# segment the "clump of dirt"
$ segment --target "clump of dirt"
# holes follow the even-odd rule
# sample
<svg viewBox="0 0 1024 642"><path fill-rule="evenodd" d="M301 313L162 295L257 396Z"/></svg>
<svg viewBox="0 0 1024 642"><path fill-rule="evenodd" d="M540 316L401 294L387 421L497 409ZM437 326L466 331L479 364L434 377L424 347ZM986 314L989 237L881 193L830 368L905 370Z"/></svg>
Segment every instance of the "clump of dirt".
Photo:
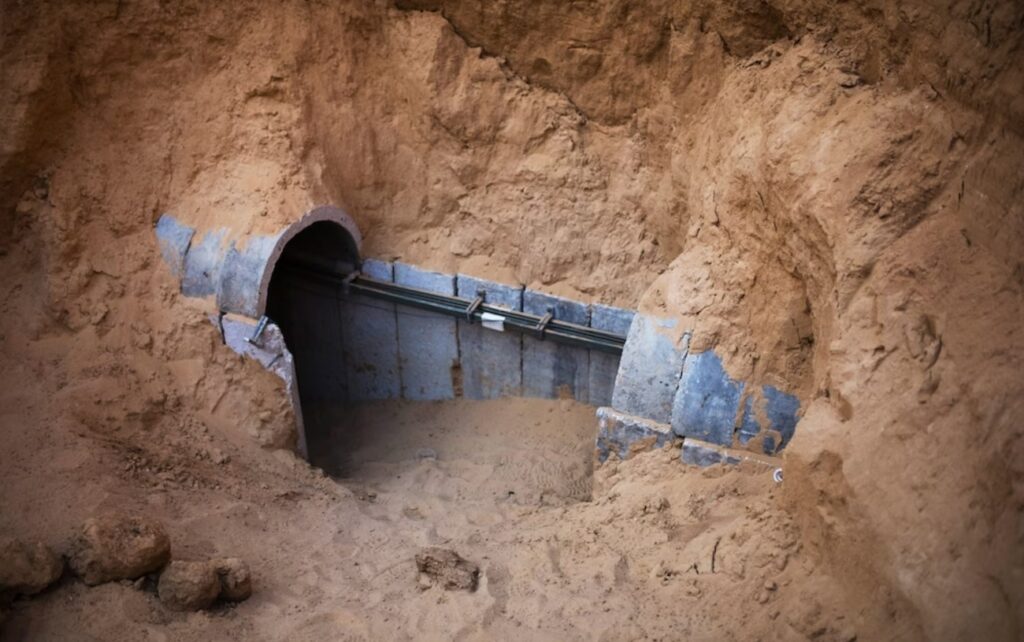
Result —
<svg viewBox="0 0 1024 642"><path fill-rule="evenodd" d="M218 599L230 602L238 602L249 598L252 592L252 579L249 567L243 560L236 558L225 558L199 561L176 560L171 562L160 574L156 589L160 602L170 609L178 611L195 611L210 608Z"/></svg>
<svg viewBox="0 0 1024 642"><path fill-rule="evenodd" d="M161 572L157 589L160 601L170 609L178 611L194 611L210 608L220 592L220 582L215 568L207 562L174 560Z"/></svg>
<svg viewBox="0 0 1024 642"><path fill-rule="evenodd" d="M463 558L454 551L431 546L417 554L415 560L417 568L421 575L426 577L428 582L439 585L446 590L466 590L472 592L476 590L478 585L480 570L478 565Z"/></svg>
<svg viewBox="0 0 1024 642"><path fill-rule="evenodd" d="M396 4L234 3L230 11L212 4L4 2L0 40L0 261L0 420L6 447L0 475L0 534L57 546L92 514L135 508L161 517L190 559L218 557L222 532L234 533L242 556L272 567L266 592L238 607L190 621L154 607L152 595L110 583L90 590L73 583L16 605L4 632L46 640L84 631L99 638L320 637L521 637L524 629L561 639L605 630L608 637L774 637L1015 639L1022 628L1023 384L1024 203L1024 9L1017 3L827 3L817 0L597 3L452 0L404 0ZM656 454L596 469L592 501L512 506L508 516L445 528L440 519L419 520L399 487L356 493L317 474L287 451L258 447L286 443L295 421L277 378L226 350L207 316L211 303L186 301L159 258L151 225L166 210L196 228L272 234L321 202L345 206L366 234L366 252L678 317L699 349L715 348L732 376L799 394L804 414L786 456L782 492L760 478L683 472ZM444 605L407 579L408 560L427 544L450 545L481 564L481 590L448 594Z"/></svg>
<svg viewBox="0 0 1024 642"><path fill-rule="evenodd" d="M157 521L141 517L106 516L87 520L71 546L69 560L71 569L89 586L111 581L137 578L160 569L169 561L171 553L170 541L162 525Z"/></svg>
<svg viewBox="0 0 1024 642"><path fill-rule="evenodd" d="M0 604L5 604L15 596L29 596L40 592L58 580L63 573L64 561L42 542L27 543L8 537L0 539Z"/></svg>

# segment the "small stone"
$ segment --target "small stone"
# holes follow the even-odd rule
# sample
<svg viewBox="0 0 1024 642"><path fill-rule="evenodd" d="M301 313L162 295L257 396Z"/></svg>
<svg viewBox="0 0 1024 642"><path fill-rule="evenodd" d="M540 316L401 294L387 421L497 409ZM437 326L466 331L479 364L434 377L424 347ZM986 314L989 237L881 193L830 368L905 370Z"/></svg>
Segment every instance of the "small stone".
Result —
<svg viewBox="0 0 1024 642"><path fill-rule="evenodd" d="M771 591L775 591L778 587L777 583L771 580L766 580L763 585L766 590Z"/></svg>
<svg viewBox="0 0 1024 642"><path fill-rule="evenodd" d="M480 570L478 565L463 558L452 550L434 547L430 547L423 550L416 555L416 563L420 572L430 578L433 583L441 585L445 590L467 590L471 592L476 590L478 583Z"/></svg>
<svg viewBox="0 0 1024 642"><path fill-rule="evenodd" d="M87 520L71 546L70 567L89 586L122 579L134 579L162 568L170 559L170 541L162 525L157 521L138 516L109 516Z"/></svg>
<svg viewBox="0 0 1024 642"><path fill-rule="evenodd" d="M211 561L217 573L221 585L220 596L223 600L240 601L247 599L252 594L251 574L248 564L238 558L224 558Z"/></svg>
<svg viewBox="0 0 1024 642"><path fill-rule="evenodd" d="M853 88L859 85L863 82L860 76L854 73L847 72L839 74L838 83L842 88Z"/></svg>
<svg viewBox="0 0 1024 642"><path fill-rule="evenodd" d="M784 571L787 566L789 559L789 553L782 553L775 558L775 567L779 572Z"/></svg>
<svg viewBox="0 0 1024 642"><path fill-rule="evenodd" d="M678 573L677 571L669 566L665 561L661 561L654 569L653 573L655 578L666 581Z"/></svg>
<svg viewBox="0 0 1024 642"><path fill-rule="evenodd" d="M30 545L12 538L0 538L0 598L18 595L32 595L41 591L61 577L64 565L63 560L44 544L38 541Z"/></svg>
<svg viewBox="0 0 1024 642"><path fill-rule="evenodd" d="M425 591L432 587L432 582L430 578L426 575L422 573L419 573L417 579L417 589L421 591Z"/></svg>
<svg viewBox="0 0 1024 642"><path fill-rule="evenodd" d="M209 562L183 561L173 561L161 572L157 589L159 600L170 609L178 611L194 611L209 608L217 598L221 590L221 585L216 568Z"/></svg>

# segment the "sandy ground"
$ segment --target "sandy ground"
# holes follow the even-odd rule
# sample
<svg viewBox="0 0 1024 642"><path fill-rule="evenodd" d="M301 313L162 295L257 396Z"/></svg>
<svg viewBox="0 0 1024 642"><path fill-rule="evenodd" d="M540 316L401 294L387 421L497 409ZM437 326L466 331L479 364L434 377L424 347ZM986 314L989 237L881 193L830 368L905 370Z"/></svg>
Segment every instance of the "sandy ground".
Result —
<svg viewBox="0 0 1024 642"><path fill-rule="evenodd" d="M454 503L432 513L466 512L465 503L481 504L481 513L509 504L546 505L591 499L595 424L593 407L568 401L553 402L545 400L511 398L496 402L476 402L465 400L438 403L382 402L361 404L336 423L330 439L335 446L329 459L313 456L320 466L349 486L356 482L386 492L414 495L418 489L426 495Z"/></svg>
<svg viewBox="0 0 1024 642"><path fill-rule="evenodd" d="M246 603L188 616L166 611L153 592L118 583L89 588L69 577L37 598L15 603L2 630L5 640L259 640L490 639L567 640L800 638L815 632L823 639L845 639L889 623L883 608L850 608L839 585L817 573L793 523L779 507L779 489L765 473L684 470L669 449L598 467L591 486L593 410L571 401L508 399L489 402L365 404L347 416L344 458L336 482L289 457L232 450L218 440L136 450L119 448L91 435L26 431L7 443L0 512L23 519L5 522L3 530L32 531L59 548L83 516L111 510L144 512L167 523L176 559L231 553L249 560L255 575L255 594ZM419 586L413 556L428 544L452 548L482 567L481 587L473 594ZM78 456L53 459L44 444L49 439L69 440ZM229 454L228 463L195 465L196 454L212 447ZM51 502L76 497L56 511ZM32 412L45 413L45 404L27 406Z"/></svg>

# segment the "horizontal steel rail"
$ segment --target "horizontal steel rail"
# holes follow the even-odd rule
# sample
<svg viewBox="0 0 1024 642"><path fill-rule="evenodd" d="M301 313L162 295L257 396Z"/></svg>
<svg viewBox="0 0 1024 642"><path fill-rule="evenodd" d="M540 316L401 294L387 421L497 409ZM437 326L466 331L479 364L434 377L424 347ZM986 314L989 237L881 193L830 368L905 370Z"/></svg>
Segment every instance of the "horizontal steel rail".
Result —
<svg viewBox="0 0 1024 642"><path fill-rule="evenodd" d="M346 296L350 293L362 295L390 302L463 319L471 323L481 322L484 312L503 317L503 326L537 338L618 355L622 352L627 337L613 333L563 321L545 316L539 316L488 304L487 302L440 294L376 279L358 273L340 274L326 269L324 265L283 260L280 266L288 271L341 287Z"/></svg>

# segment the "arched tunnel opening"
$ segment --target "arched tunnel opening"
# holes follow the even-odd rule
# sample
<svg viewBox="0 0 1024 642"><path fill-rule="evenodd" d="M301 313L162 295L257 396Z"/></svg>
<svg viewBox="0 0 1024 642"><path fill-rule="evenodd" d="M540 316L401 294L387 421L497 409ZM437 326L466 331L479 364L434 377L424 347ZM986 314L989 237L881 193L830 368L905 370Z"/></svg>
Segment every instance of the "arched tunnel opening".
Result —
<svg viewBox="0 0 1024 642"><path fill-rule="evenodd" d="M322 466L324 454L330 451L330 427L349 397L344 365L345 357L338 286L322 279L312 278L307 268L314 265L328 270L351 271L358 262L358 248L355 241L346 229L331 221L318 221L301 231L287 243L270 278L267 294L266 313L280 328L294 360L300 403L301 422L311 463Z"/></svg>
<svg viewBox="0 0 1024 642"><path fill-rule="evenodd" d="M331 476L366 484L368 488L385 489L412 483L436 483L456 495L473 498L506 497L515 502L577 501L589 498L593 465L594 406L589 404L591 350L522 335L510 326L535 327L539 319L550 325L544 332L562 333L561 322L573 313L549 304L542 315L515 314L497 306L522 308L485 281L466 280L460 294L473 293L475 311L457 318L449 307L458 305L459 278L396 263L360 259L358 245L348 230L332 221L318 221L289 239L272 269L266 295L266 316L280 328L294 363L305 449L308 460ZM618 359L608 354L593 355L595 370L603 367L600 398L609 394Z"/></svg>

